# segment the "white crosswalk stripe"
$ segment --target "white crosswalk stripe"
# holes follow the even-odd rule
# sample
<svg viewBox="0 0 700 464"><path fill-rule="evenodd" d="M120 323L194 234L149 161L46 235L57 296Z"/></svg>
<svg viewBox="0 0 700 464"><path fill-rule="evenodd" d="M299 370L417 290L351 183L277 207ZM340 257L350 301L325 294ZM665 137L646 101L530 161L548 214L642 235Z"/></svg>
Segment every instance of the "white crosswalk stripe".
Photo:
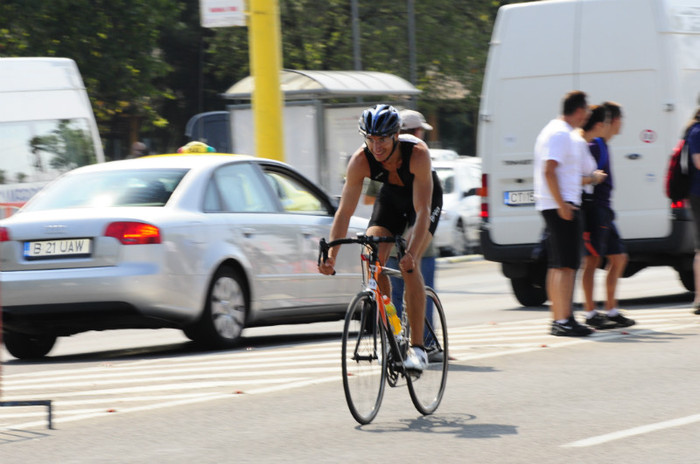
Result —
<svg viewBox="0 0 700 464"><path fill-rule="evenodd" d="M247 395L292 389L314 384L340 380L340 341L332 341L291 346L208 353L183 356L108 363L84 368L48 369L39 372L12 374L5 369L2 381L2 401L53 400L54 424L110 415L168 407L225 398L235 399ZM628 316L637 320L637 325L629 328L598 332L586 338L555 337L548 334L550 320L545 316L532 320L451 328L449 334L451 362L457 363L497 356L502 356L618 338L667 332L699 326L700 318L685 308L675 309L654 309L629 311ZM20 429L46 426L46 413L37 407L0 408L0 429Z"/></svg>

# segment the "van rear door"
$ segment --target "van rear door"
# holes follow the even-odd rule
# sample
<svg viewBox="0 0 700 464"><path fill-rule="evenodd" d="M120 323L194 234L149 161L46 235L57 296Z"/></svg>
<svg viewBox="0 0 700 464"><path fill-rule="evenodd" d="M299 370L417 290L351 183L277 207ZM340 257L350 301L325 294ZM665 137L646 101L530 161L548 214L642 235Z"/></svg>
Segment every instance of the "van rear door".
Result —
<svg viewBox="0 0 700 464"><path fill-rule="evenodd" d="M478 131L478 155L483 158L483 171L487 178L488 228L491 241L497 245L534 244L537 240L542 228L542 219L534 210L533 184L533 164L535 139L540 130L552 119L558 116L561 96L576 87L574 50L575 38L575 5L571 3L537 2L500 8L496 21L486 70Z"/></svg>
<svg viewBox="0 0 700 464"><path fill-rule="evenodd" d="M625 240L659 238L670 235L669 201L664 192L664 176L669 152L663 141L664 136L681 131L665 104L672 98L674 81L670 78L671 69L678 66L672 60L674 50L667 50L660 38L655 2L634 0L618 0L610 2L580 2L580 88L588 93L590 103L599 103L605 100L612 100L622 104L623 120L622 132L611 140L610 151L614 189L612 201L616 214L616 222L621 235Z"/></svg>

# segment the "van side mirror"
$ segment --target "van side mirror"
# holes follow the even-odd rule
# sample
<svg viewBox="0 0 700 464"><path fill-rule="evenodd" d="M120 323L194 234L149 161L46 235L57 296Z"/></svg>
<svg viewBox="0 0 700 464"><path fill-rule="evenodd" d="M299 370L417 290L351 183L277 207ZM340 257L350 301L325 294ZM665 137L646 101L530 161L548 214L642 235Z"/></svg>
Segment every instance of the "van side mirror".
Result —
<svg viewBox="0 0 700 464"><path fill-rule="evenodd" d="M466 198L468 197L477 195L478 189L476 188L472 188L467 191L463 193L463 197Z"/></svg>

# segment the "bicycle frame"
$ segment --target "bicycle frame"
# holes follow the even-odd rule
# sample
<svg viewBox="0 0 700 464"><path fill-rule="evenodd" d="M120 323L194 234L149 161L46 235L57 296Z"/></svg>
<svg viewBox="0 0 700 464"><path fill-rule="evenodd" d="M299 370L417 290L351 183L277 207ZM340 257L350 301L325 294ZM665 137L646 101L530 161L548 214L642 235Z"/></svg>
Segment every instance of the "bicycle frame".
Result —
<svg viewBox="0 0 700 464"><path fill-rule="evenodd" d="M324 238L320 240L319 264L327 259L330 247L343 244L359 244L364 247L360 254L362 271L362 289L349 304L345 320L341 345L342 359L343 387L350 412L360 424L367 424L376 417L383 397L385 384L396 387L400 378L405 379L412 402L418 411L424 415L432 414L440 404L445 388L448 366L448 343L444 311L437 295L432 288L426 286L426 300L434 305L435 324L426 317L423 346L427 348L428 365L419 371L406 369L404 363L411 335L405 303L401 318L401 332L395 336L388 316L379 282L380 276L404 278L399 270L383 266L379 259L379 243L396 243L399 260L405 253L405 241L400 237L379 237L358 234L357 238L343 238L327 243Z"/></svg>
<svg viewBox="0 0 700 464"><path fill-rule="evenodd" d="M400 236L388 237L359 235L354 239L348 238L335 240L330 242L321 239L320 244L319 263L326 260L328 251L332 246L351 243L356 243L364 246L366 251L361 254L362 265L362 285L364 290L372 294L377 307L377 317L381 322L381 328L385 331L392 353L395 357L393 366L389 366L391 377L396 377L396 371L403 376L405 372L403 365L404 353L400 344L405 343L408 347L408 328L406 311L402 311L402 332L395 336L390 328L382 293L378 283L379 274L383 274L389 277L402 277L401 272L396 269L384 267L379 260L379 243L392 243L396 244L399 260L405 253L406 241Z"/></svg>

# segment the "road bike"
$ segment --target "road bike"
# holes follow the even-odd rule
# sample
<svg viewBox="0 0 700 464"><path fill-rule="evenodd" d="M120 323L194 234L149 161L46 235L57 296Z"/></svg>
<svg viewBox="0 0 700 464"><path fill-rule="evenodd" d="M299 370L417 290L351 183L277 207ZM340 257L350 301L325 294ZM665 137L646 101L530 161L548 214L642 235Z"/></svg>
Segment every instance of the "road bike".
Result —
<svg viewBox="0 0 700 464"><path fill-rule="evenodd" d="M438 407L445 391L448 368L448 341L446 321L443 307L435 291L426 285L426 313L423 343L428 355L429 365L420 373L407 370L402 366L409 346L410 328L405 310L401 311L401 332L395 336L389 323L383 295L376 280L381 273L393 278L402 278L401 271L383 266L378 257L379 243L395 243L399 259L405 254L405 240L401 237L386 237L359 235L355 238L345 238L327 242L321 238L320 245L319 262L327 260L329 247L344 244L362 244L360 256L362 268L362 289L351 301L347 309L342 337L342 374L345 397L351 413L360 424L368 424L375 418L379 410L387 382L392 388L400 385L404 379L412 401L417 410L424 415L432 414ZM405 299L401 307L406 308Z"/></svg>

